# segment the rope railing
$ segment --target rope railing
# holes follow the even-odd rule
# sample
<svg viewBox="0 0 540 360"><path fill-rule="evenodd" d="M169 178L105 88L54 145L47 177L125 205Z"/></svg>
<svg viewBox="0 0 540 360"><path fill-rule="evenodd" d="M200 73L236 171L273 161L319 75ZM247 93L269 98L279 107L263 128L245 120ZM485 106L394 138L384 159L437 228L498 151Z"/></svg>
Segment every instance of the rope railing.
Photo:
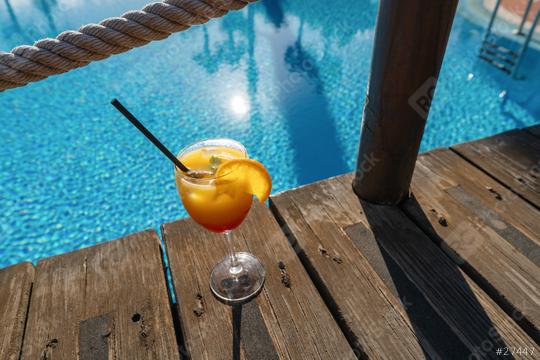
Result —
<svg viewBox="0 0 540 360"><path fill-rule="evenodd" d="M238 10L257 0L164 0L166 1L148 4L143 9L124 13L121 17L115 17L106 19L97 24L84 25L76 31L64 31L54 39L48 38L37 41L32 46L24 45L16 47L9 52L0 52L0 92L9 89L23 86L29 83L44 79L49 76L67 72L113 55L125 52L133 48L142 46L152 41L165 39L173 33L185 30L194 25L202 24L213 18L221 17L231 10Z"/></svg>

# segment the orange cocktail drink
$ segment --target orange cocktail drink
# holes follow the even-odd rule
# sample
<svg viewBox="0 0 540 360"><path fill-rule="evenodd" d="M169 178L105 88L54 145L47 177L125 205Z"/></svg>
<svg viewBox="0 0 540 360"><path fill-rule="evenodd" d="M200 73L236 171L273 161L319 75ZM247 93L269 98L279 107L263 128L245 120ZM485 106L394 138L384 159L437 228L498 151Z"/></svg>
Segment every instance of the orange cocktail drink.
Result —
<svg viewBox="0 0 540 360"><path fill-rule="evenodd" d="M176 175L177 188L185 208L191 217L198 223L207 229L214 232L222 232L233 229L240 225L246 216L252 204L252 195L244 191L241 180L229 178L232 174L225 174L219 177L215 175L218 166L225 161L232 159L240 159L248 157L244 150L235 148L219 146L204 146L180 155L179 158L186 166L195 171L201 171L201 176L196 178L188 176L177 170Z"/></svg>
<svg viewBox="0 0 540 360"><path fill-rule="evenodd" d="M255 160L249 159L245 148L238 142L228 139L211 139L194 144L181 151L177 157L188 170L184 172L176 168L175 173L176 184L185 209L196 222L210 231L224 233L229 249L229 255L224 258L213 268L210 278L210 288L218 299L229 304L240 304L256 296L263 286L265 277L265 270L260 260L250 253L234 251L231 235L232 230L240 225L247 215L252 205L254 195L262 203L268 198L271 188L271 178L264 166Z"/></svg>
<svg viewBox="0 0 540 360"><path fill-rule="evenodd" d="M115 98L111 103L167 157L175 164L175 178L179 193L185 208L195 221L210 231L224 233L230 253L214 266L210 275L210 289L219 300L231 305L240 304L250 300L260 292L264 284L266 272L262 263L256 256L247 252L235 252L232 240L232 230L240 225L248 213L254 196L262 203L269 197L272 183L269 173L262 164L249 158L243 145L231 139L211 139L192 144L181 151L176 157L132 114Z"/></svg>

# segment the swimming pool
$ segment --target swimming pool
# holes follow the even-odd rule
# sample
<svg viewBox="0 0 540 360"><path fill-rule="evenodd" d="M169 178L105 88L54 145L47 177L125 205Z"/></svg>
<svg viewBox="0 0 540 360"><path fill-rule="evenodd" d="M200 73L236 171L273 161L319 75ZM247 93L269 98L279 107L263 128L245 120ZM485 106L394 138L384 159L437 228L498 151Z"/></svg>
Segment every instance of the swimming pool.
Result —
<svg viewBox="0 0 540 360"><path fill-rule="evenodd" d="M265 163L273 177L275 192L352 170L355 164L363 102L368 76L377 7L377 1L314 1L271 0L258 2L245 9L168 39L44 81L0 94L0 197L0 267L27 260L33 261L114 238L186 216L176 192L171 165L109 105L110 100L116 96L173 150L200 139L214 137L230 137L242 142L253 157ZM540 100L536 92L540 75L537 50L530 49L523 67L528 79L517 82L478 60L476 55L486 21L485 14L469 15L470 7L463 2L456 18L422 146L422 151L533 124L539 120ZM5 0L0 3L0 50L4 50L114 15L141 7L147 1Z"/></svg>

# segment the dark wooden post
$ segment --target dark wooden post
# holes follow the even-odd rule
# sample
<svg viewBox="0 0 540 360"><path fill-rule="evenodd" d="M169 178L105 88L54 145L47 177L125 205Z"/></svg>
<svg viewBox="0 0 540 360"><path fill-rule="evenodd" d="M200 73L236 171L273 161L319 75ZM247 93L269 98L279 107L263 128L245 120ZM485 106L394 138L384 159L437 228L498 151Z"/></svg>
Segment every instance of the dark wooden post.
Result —
<svg viewBox="0 0 540 360"><path fill-rule="evenodd" d="M410 183L425 124L458 1L454 0L381 0L379 8L370 76L364 111L361 137L356 174L353 184L353 188L359 197L370 202L385 204L397 204L408 196Z"/></svg>

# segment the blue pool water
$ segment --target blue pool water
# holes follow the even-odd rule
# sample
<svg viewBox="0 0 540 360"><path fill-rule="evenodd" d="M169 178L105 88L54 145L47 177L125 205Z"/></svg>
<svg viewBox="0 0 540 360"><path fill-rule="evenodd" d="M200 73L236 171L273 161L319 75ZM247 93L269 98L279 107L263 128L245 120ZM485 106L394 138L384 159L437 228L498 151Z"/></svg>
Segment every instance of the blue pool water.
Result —
<svg viewBox="0 0 540 360"><path fill-rule="evenodd" d="M176 150L199 139L214 137L231 137L244 143L252 156L265 164L273 176L275 192L352 170L355 164L363 102L368 77L377 8L377 1L262 0L248 8L165 40L26 87L0 93L0 267L26 260L36 261L41 258L91 245L185 216L174 185L171 165L108 104L116 96L171 148ZM530 125L538 121L540 112L538 50L530 49L523 67L529 78L518 83L478 60L476 55L486 21L486 13L476 12L464 1L456 17L430 117L422 144L423 151L496 133L508 129ZM15 46L143 6L146 1L81 0L3 0L0 4L0 50L6 51Z"/></svg>

